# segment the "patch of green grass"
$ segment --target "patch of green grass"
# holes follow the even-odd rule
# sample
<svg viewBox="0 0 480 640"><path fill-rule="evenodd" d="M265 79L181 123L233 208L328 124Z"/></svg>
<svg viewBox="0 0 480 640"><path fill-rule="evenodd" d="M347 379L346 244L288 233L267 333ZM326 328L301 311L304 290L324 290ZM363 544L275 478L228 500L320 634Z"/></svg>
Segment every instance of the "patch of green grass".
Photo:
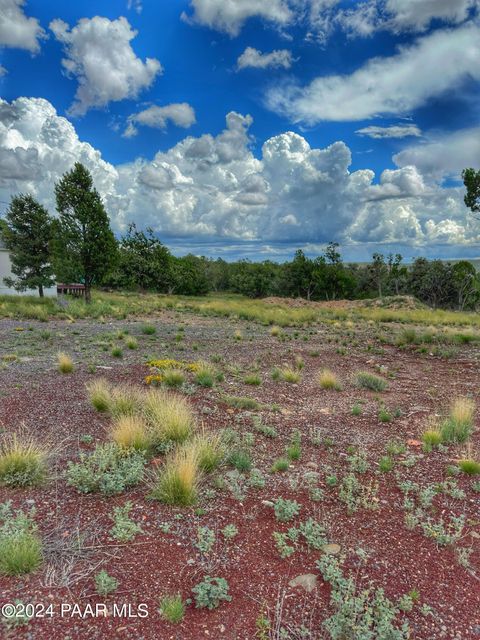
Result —
<svg viewBox="0 0 480 640"><path fill-rule="evenodd" d="M279 458L274 461L274 462L271 468L271 472L273 473L284 472L288 470L289 468L290 463L288 459L284 458Z"/></svg>
<svg viewBox="0 0 480 640"><path fill-rule="evenodd" d="M160 615L169 622L175 624L181 622L185 614L185 605L180 594L173 595L169 595L165 596L160 599L159 608Z"/></svg>
<svg viewBox="0 0 480 640"><path fill-rule="evenodd" d="M237 396L230 396L226 395L222 396L222 400L228 405L235 408L245 410L257 410L261 408L261 404L257 401L252 398Z"/></svg>
<svg viewBox="0 0 480 640"><path fill-rule="evenodd" d="M152 325L146 325L148 324L141 326L141 332L145 335L154 335L156 332L156 327Z"/></svg>
<svg viewBox="0 0 480 640"><path fill-rule="evenodd" d="M381 392L387 389L388 385L386 380L376 375L366 371L358 371L355 376L355 381L358 386L372 391Z"/></svg>
<svg viewBox="0 0 480 640"><path fill-rule="evenodd" d="M466 473L468 475L480 475L480 462L472 459L464 459L458 461L458 465L462 472Z"/></svg>
<svg viewBox="0 0 480 640"><path fill-rule="evenodd" d="M473 431L474 426L473 421L475 406L474 402L470 398L461 397L455 399L452 403L449 414L441 426L441 434L443 442L454 443L462 443L469 439Z"/></svg>
<svg viewBox="0 0 480 640"><path fill-rule="evenodd" d="M249 385L256 386L262 385L261 384L262 380L260 375L256 373L252 373L247 375L244 377L244 383Z"/></svg>

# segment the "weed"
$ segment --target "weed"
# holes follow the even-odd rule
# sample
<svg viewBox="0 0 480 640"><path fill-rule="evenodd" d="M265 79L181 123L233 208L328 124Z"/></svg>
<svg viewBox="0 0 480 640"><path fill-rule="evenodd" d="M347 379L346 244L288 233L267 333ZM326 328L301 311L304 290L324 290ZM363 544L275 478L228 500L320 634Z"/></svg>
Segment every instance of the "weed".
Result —
<svg viewBox="0 0 480 640"><path fill-rule="evenodd" d="M287 522L294 518L299 513L300 509L300 505L295 501L287 500L289 499L278 498L274 503L274 511L276 518L280 522Z"/></svg>
<svg viewBox="0 0 480 640"><path fill-rule="evenodd" d="M191 591L194 593L196 608L207 608L210 610L217 608L222 601L231 601L232 597L228 594L229 588L227 581L223 578L206 576L203 581L197 584Z"/></svg>
<svg viewBox="0 0 480 640"><path fill-rule="evenodd" d="M132 508L132 503L129 501L122 506L114 507L114 516L113 514L114 525L110 530L111 537L121 542L128 542L134 539L135 535L142 532L142 527L130 519L129 515Z"/></svg>
<svg viewBox="0 0 480 640"><path fill-rule="evenodd" d="M98 594L102 596L106 596L113 592L117 589L118 585L118 581L113 577L108 574L105 570L101 570L100 572L95 575L95 580L96 590Z"/></svg>

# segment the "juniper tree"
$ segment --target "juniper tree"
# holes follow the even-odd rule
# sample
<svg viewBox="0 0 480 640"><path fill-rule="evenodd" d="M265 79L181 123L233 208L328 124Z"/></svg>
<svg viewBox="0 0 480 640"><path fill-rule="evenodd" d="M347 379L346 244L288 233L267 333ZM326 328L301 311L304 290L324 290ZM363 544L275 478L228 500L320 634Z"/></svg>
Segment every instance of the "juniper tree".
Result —
<svg viewBox="0 0 480 640"><path fill-rule="evenodd" d="M116 240L111 229L108 216L100 196L93 184L92 176L85 166L77 162L72 170L64 174L60 181L54 186L59 217L55 224L55 254L59 272L69 280L82 280L85 286L85 299L88 304L91 299L91 286L101 281L111 268L115 261L117 250Z"/></svg>
<svg viewBox="0 0 480 640"><path fill-rule="evenodd" d="M18 291L24 291L28 289L38 289L39 296L43 297L45 288L52 286L55 281L50 252L50 243L52 236L52 219L47 210L34 198L28 194L21 194L12 197L11 202L0 230L1 237L10 254L11 270L16 278L7 277L3 279L6 285L14 288Z"/></svg>

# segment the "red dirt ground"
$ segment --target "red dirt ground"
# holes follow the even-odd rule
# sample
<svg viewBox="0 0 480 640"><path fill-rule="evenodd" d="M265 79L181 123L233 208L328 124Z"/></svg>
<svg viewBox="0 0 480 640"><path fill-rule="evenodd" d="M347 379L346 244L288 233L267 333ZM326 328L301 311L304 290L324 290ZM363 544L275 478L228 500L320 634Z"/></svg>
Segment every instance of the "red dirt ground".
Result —
<svg viewBox="0 0 480 640"><path fill-rule="evenodd" d="M289 559L281 560L272 538L273 531L286 531L293 523L278 523L266 502L281 496L301 503L300 521L312 515L326 526L329 541L338 543L346 556L345 571L358 572L360 586L372 581L393 600L414 589L434 613L423 616L418 605L407 616L415 640L467 640L480 638L480 494L472 489L472 479L462 474L455 479L467 496L462 500L439 494L434 498L434 517L465 514L466 526L457 547L472 548L468 570L458 564L454 547L438 546L419 529L409 530L404 525L403 497L396 480L410 479L423 486L445 480L447 467L463 452L462 447L424 454L414 442L407 448L419 458L413 468L400 465L407 454L398 455L394 472L378 474L377 463L391 439L405 443L419 439L428 415L441 412L454 396L469 394L479 403L479 348L469 343L448 359L417 353L414 346L403 349L378 343L376 328L365 324L354 327L323 325L300 330L286 329L291 340L279 341L265 327L223 319L206 319L167 313L154 320L158 333L153 337L142 336L137 322L114 323L108 330L124 328L137 337L142 347L118 362L94 346L82 350L97 329L88 321L68 325L51 321L47 327L57 334L31 356L0 369L0 422L8 433L21 427L51 445L55 452L52 479L40 489L0 489L0 501L12 500L14 508L36 507L35 519L44 538L57 546L75 534L77 527L86 534L84 555L70 570L79 577L63 588L47 562L33 575L0 578L0 603L13 602L54 604L56 615L11 630L0 625L0 637L66 640L107 638L196 640L201 639L252 640L256 637L256 620L263 611L273 616L279 594L284 596L284 622L311 627L313 639L327 638L321 624L331 613L328 584L324 583L315 564L322 553L302 546ZM263 490L251 489L241 502L224 489L200 500L196 508L172 508L148 499L148 488L144 483L120 496L81 495L64 480L65 463L105 440L109 419L89 406L84 384L93 377L86 366L93 360L111 368L97 371L110 380L141 384L148 370L144 363L147 353L192 361L218 354L225 360L217 366L225 372L225 381L212 389L197 388L189 397L201 422L212 431L227 427L254 434L251 413L227 407L219 393L254 397L267 407L260 412L264 421L279 432L275 440L255 433L254 466L263 470L268 482ZM366 450L371 469L360 479L379 481L378 509L361 509L349 516L335 489L326 486L325 469L345 475L347 450L353 444ZM192 597L191 588L206 575L225 577L233 600L212 611L188 606L183 622L177 625L164 622L158 612L158 600L163 594L180 592L185 599ZM148 605L148 618L135 618L60 616L60 603L131 605L133 614L140 603ZM134 504L131 516L144 530L133 542L117 546L109 536L113 507L129 500ZM302 456L284 475L268 473L274 459L282 455L294 428L302 432ZM388 391L377 394L356 388L350 379L360 368L376 372L381 365L390 377ZM271 367L292 361L293 355L301 356L306 363L298 386L270 379ZM208 526L218 532L215 552L209 563L203 562L193 544L198 526ZM305 471L318 470L325 498L313 503L307 491L295 485ZM106 598L96 595L93 576L102 566L119 581L118 591ZM26 323L0 323L0 337L6 354L31 336L13 332ZM334 370L344 384L341 392L320 390L314 374L325 365ZM54 368L54 356L60 345L71 352L77 365L72 375L61 375ZM264 383L250 388L228 365L239 365L245 372L251 370L256 358ZM290 579L304 573L318 573L317 588L310 594L287 585ZM378 419L379 399L392 411L399 407L401 415L384 424ZM240 530L233 542L225 544L219 531L231 522ZM333 440L333 446L317 446L309 440L313 429ZM179 322L186 324L181 349L172 339ZM364 400L362 416L353 416L350 409L357 400ZM361 566L355 551L361 548L369 554L367 564ZM472 452L480 452L479 429L472 438ZM80 444L82 434L93 435L93 444ZM244 341L231 339L236 328L244 332ZM160 524L171 523L170 533L163 533ZM28 322L37 333L46 326ZM282 410L271 410L275 402Z"/></svg>

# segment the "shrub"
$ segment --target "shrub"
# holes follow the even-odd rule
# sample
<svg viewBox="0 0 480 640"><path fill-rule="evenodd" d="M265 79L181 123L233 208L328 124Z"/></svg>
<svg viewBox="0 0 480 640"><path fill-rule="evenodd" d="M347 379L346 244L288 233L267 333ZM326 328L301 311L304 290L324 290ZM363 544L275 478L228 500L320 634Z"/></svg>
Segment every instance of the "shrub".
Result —
<svg viewBox="0 0 480 640"><path fill-rule="evenodd" d="M82 493L99 492L106 495L114 495L122 492L127 488L138 484L143 476L145 460L143 455L136 451L125 451L114 443L105 443L97 446L91 454L81 453L79 463L68 462L67 477L68 484L75 487Z"/></svg>
<svg viewBox="0 0 480 640"><path fill-rule="evenodd" d="M341 390L341 385L335 373L328 369L322 369L318 374L318 383L322 389L331 389L339 391Z"/></svg>
<svg viewBox="0 0 480 640"><path fill-rule="evenodd" d="M359 640L365 638L376 638L386 640L407 640L410 636L408 624L396 621L400 610L385 595L383 589L370 587L360 591L354 578L344 576L338 560L333 556L325 554L317 563L324 580L330 583L331 588L330 601L334 609L333 615L324 621L323 624L332 640L340 640L344 638L354 638Z"/></svg>
<svg viewBox="0 0 480 640"><path fill-rule="evenodd" d="M276 518L279 522L288 522L299 513L300 509L300 505L295 501L287 500L289 499L278 498L274 504L274 510Z"/></svg>
<svg viewBox="0 0 480 640"><path fill-rule="evenodd" d="M0 504L0 573L7 575L20 575L32 572L39 567L42 562L42 544L37 532L36 526L31 517L20 510L13 512L11 508L11 501Z"/></svg>
<svg viewBox="0 0 480 640"><path fill-rule="evenodd" d="M95 581L96 589L97 593L102 596L106 596L115 591L118 587L118 583L116 579L108 574L105 570L101 570L95 577Z"/></svg>
<svg viewBox="0 0 480 640"><path fill-rule="evenodd" d="M72 359L69 355L63 352L58 352L57 357L57 365L60 372L64 374L68 374L72 372L74 367Z"/></svg>
<svg viewBox="0 0 480 640"><path fill-rule="evenodd" d="M43 482L47 473L47 450L28 436L22 436L18 437L16 433L9 436L3 436L0 448L0 485L14 487L36 486Z"/></svg>
<svg viewBox="0 0 480 640"><path fill-rule="evenodd" d="M107 381L101 378L99 378L87 383L86 388L90 401L96 410L100 412L108 412L110 409L112 401L112 393L111 388Z"/></svg>
<svg viewBox="0 0 480 640"><path fill-rule="evenodd" d="M472 459L464 459L458 461L458 465L461 470L465 473L469 475L480 475L480 463Z"/></svg>
<svg viewBox="0 0 480 640"><path fill-rule="evenodd" d="M126 449L134 449L138 451L147 451L150 445L146 423L142 416L134 415L120 415L114 419L110 435L112 440L120 447Z"/></svg>
<svg viewBox="0 0 480 640"><path fill-rule="evenodd" d="M241 449L236 449L231 452L228 457L228 463L236 469L241 472L247 472L251 470L252 466L252 461L249 453Z"/></svg>
<svg viewBox="0 0 480 640"><path fill-rule="evenodd" d="M142 532L142 527L130 519L129 515L132 508L132 503L128 501L122 506L114 507L114 513L113 517L114 521L114 525L110 530L111 537L121 542L127 542L133 540L136 534Z"/></svg>
<svg viewBox="0 0 480 640"><path fill-rule="evenodd" d="M195 595L196 608L207 608L211 610L218 607L222 601L231 601L232 597L228 595L229 587L227 582L224 578L206 576L203 581L197 584L192 590Z"/></svg>
<svg viewBox="0 0 480 640"><path fill-rule="evenodd" d="M382 378L380 377L365 371L359 371L355 376L355 382L359 387L374 391L380 392L386 390L387 386L387 382Z"/></svg>
<svg viewBox="0 0 480 640"><path fill-rule="evenodd" d="M185 606L180 594L173 595L168 595L161 598L159 605L159 611L161 616L170 623L178 623L182 621L185 613Z"/></svg>
<svg viewBox="0 0 480 640"><path fill-rule="evenodd" d="M449 442L461 443L466 441L471 435L473 431L473 421L475 406L474 402L470 398L461 397L454 400L451 406L449 415L445 421L441 424L441 431L442 441Z"/></svg>
<svg viewBox="0 0 480 640"><path fill-rule="evenodd" d="M200 473L197 455L192 447L186 447L176 451L168 458L156 477L152 493L152 497L166 504L186 506L194 503L196 499Z"/></svg>
<svg viewBox="0 0 480 640"><path fill-rule="evenodd" d="M158 389L156 390L151 390L145 395L144 410L144 414L148 423L149 436L154 447L160 449L170 442L182 443L192 434L194 426L194 417L191 409L186 399L181 396L170 393Z"/></svg>

